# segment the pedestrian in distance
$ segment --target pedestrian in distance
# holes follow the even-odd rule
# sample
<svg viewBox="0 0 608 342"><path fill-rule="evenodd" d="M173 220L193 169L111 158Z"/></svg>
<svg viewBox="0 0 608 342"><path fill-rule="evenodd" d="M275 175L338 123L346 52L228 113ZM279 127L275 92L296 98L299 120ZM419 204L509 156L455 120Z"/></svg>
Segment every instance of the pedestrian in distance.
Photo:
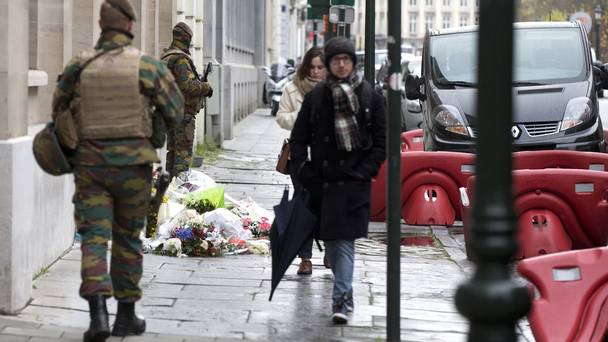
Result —
<svg viewBox="0 0 608 342"><path fill-rule="evenodd" d="M313 47L306 52L293 80L286 85L279 104L276 120L280 127L287 130L291 130L293 126L301 107L304 96L309 92L321 81L325 78L326 74L325 66L323 60L323 50L319 47ZM313 269L311 260L312 256L313 237L311 236L305 243L299 253L301 260L297 273L300 275L311 275ZM292 177L292 181L295 191L298 191L301 186L297 180Z"/></svg>
<svg viewBox="0 0 608 342"><path fill-rule="evenodd" d="M130 0L105 0L101 6L99 23L102 31L96 46L81 52L68 63L58 81L53 100L53 119L55 123L59 114L70 112L78 132L77 147L68 154L73 169L75 184L74 204L77 229L81 237L82 258L80 296L88 301L90 313L90 324L82 339L86 342L104 341L111 335L117 336L140 335L146 330L145 320L135 314L135 302L143 297L139 282L142 275L142 243L140 236L151 195L152 163L159 161L152 142L153 136L167 133L154 130L153 117L158 115L169 129L183 119L183 98L171 74L161 62L131 46L133 22L137 19ZM118 308L112 331L110 331L106 299L112 296L118 301ZM108 272L107 253L108 241L112 239L110 272Z"/></svg>
<svg viewBox="0 0 608 342"><path fill-rule="evenodd" d="M324 47L325 64L328 70L326 80L318 85L305 96L290 137L291 161L290 172L310 192L311 206L318 218L317 236L324 241L334 277L331 320L336 324L347 323L354 309L352 286L355 252L355 240L367 236L370 213L370 202L371 180L377 173L385 158L385 123L384 100L367 81L359 79L355 70L356 58L353 42L343 37L336 37L329 40Z"/></svg>
<svg viewBox="0 0 608 342"><path fill-rule="evenodd" d="M189 51L194 33L185 22L180 22L173 27L173 39L171 45L166 49L161 57L171 71L185 99L185 107L184 120L173 129L169 130L167 142L166 168L172 178L185 171L189 170L192 159L196 116L203 106L206 98L213 96L213 90L209 83L201 80Z"/></svg>

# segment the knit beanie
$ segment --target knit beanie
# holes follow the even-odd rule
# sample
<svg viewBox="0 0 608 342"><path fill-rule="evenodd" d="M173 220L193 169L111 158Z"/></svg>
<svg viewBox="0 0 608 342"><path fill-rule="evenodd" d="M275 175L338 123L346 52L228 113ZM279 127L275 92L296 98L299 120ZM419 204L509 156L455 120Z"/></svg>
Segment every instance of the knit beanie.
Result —
<svg viewBox="0 0 608 342"><path fill-rule="evenodd" d="M344 37L334 37L327 41L324 47L324 61L327 68L329 71L329 66L331 61L333 57L339 54L346 54L350 56L355 66L356 62L355 47L352 41Z"/></svg>

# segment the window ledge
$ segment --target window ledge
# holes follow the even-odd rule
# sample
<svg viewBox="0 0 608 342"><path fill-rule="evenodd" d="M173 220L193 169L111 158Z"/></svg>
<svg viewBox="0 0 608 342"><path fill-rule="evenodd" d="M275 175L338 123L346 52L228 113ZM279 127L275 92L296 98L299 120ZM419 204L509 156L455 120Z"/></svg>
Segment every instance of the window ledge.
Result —
<svg viewBox="0 0 608 342"><path fill-rule="evenodd" d="M45 71L39 70L28 70L28 87L39 87L48 85L48 75Z"/></svg>

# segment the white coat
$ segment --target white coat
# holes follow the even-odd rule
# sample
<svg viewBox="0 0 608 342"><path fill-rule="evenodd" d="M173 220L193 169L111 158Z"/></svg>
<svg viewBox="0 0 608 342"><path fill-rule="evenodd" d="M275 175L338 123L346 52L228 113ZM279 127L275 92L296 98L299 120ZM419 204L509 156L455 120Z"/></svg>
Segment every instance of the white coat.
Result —
<svg viewBox="0 0 608 342"><path fill-rule="evenodd" d="M303 102L303 96L299 90L291 80L285 87L279 104L279 108L277 112L276 119L277 122L280 127L287 130L291 130L295 122Z"/></svg>

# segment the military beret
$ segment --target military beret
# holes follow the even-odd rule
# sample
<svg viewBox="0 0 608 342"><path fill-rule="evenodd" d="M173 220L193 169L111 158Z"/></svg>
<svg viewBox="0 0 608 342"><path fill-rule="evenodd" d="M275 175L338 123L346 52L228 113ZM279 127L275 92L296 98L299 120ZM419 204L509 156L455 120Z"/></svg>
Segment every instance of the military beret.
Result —
<svg viewBox="0 0 608 342"><path fill-rule="evenodd" d="M113 8L117 10L131 21L136 21L137 18L133 7L129 0L106 0L105 2L111 6Z"/></svg>
<svg viewBox="0 0 608 342"><path fill-rule="evenodd" d="M189 35L190 39L191 37L192 39L193 33L191 29L187 24L183 22L180 22L176 24L173 30L175 31L179 29L180 29L188 35Z"/></svg>

